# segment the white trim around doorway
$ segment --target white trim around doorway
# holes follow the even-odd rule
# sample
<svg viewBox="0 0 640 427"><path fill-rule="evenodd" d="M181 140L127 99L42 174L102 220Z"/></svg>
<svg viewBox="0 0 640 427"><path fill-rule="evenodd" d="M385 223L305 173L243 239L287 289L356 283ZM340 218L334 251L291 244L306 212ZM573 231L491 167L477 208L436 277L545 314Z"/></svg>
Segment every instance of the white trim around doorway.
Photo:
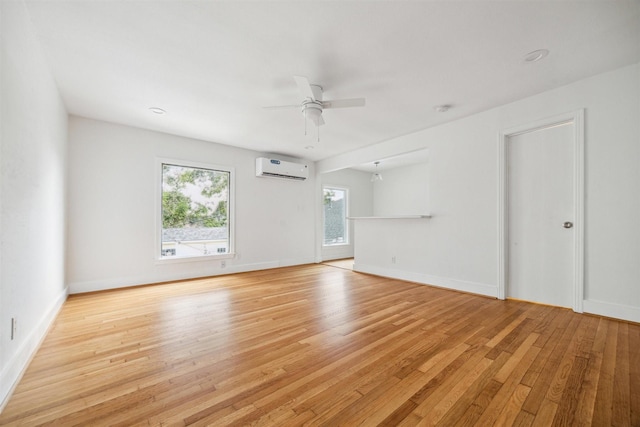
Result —
<svg viewBox="0 0 640 427"><path fill-rule="evenodd" d="M574 178L574 209L575 227L574 250L573 311L583 313L584 291L584 193L585 186L584 169L584 109L575 111L546 118L530 123L506 129L499 133L498 142L499 182L498 195L498 299L505 299L508 273L508 184L507 143L509 137L557 125L573 123Z"/></svg>

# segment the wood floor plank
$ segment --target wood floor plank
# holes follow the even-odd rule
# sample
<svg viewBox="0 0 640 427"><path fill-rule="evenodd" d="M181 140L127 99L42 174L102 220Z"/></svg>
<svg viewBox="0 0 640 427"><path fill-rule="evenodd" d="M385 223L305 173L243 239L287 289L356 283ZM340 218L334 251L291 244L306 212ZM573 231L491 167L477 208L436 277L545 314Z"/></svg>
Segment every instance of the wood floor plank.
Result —
<svg viewBox="0 0 640 427"><path fill-rule="evenodd" d="M379 385L377 378L388 378L391 372L387 372L381 375L382 371L386 368L397 372L404 365L428 348L435 344L426 340L415 340L409 334L403 346L376 349L374 358L364 358L359 362L337 376L335 380L327 383L329 386L319 393L306 399L295 407L296 412L304 411L308 407L322 413L329 411L341 410L347 406L348 399L343 398L345 394L353 394L352 388L356 390L359 398L371 390L372 383L375 383L374 387Z"/></svg>
<svg viewBox="0 0 640 427"><path fill-rule="evenodd" d="M413 412L424 418L431 413L434 417L441 418L447 411L436 414L433 411L437 404L448 398L457 400L462 394L462 389L455 390L455 386L470 376L477 378L492 362L486 359L487 348L479 349L470 346L466 351L458 356L440 371L416 393L409 399L418 404ZM439 407L441 409L448 409L456 402L448 402ZM482 369L475 371L474 369L479 367Z"/></svg>
<svg viewBox="0 0 640 427"><path fill-rule="evenodd" d="M540 405L534 421L531 427L547 427L552 425L554 419L556 414L558 405L555 402L545 399L544 398Z"/></svg>
<svg viewBox="0 0 640 427"><path fill-rule="evenodd" d="M424 425L454 426L497 425L541 426L558 425L640 425L640 325L519 301L504 301L364 274L326 265L307 265L69 296L0 417L0 425L107 425L118 426L203 425L330 426L381 425L407 426Z"/></svg>
<svg viewBox="0 0 640 427"><path fill-rule="evenodd" d="M588 357L588 362L585 374L580 386L580 394L577 400L577 406L574 414L576 425L587 425L593 417L595 403L602 362L609 322L605 319L597 319L597 326L594 339Z"/></svg>
<svg viewBox="0 0 640 427"><path fill-rule="evenodd" d="M503 385L503 384L491 379L485 386L472 403L462 415L459 419L455 420L455 426L474 426L478 425L478 421L492 401Z"/></svg>
<svg viewBox="0 0 640 427"><path fill-rule="evenodd" d="M448 426L460 424L465 425L471 425L459 422L462 420L475 423L491 400L502 384L493 379L496 374L512 356L508 353L503 353L499 355L465 391L437 424L440 426Z"/></svg>
<svg viewBox="0 0 640 427"><path fill-rule="evenodd" d="M339 425L348 424L352 421L354 425L378 425L403 404L429 381L430 377L419 371L414 371L413 373L392 386L370 408L367 412L363 413L351 420L338 420Z"/></svg>
<svg viewBox="0 0 640 427"><path fill-rule="evenodd" d="M525 355L531 351L531 348L538 338L539 335L535 333L530 333L523 342L521 346L517 349L509 359L496 374L494 378L495 380L504 384L509 378L518 364L520 364Z"/></svg>
<svg viewBox="0 0 640 427"><path fill-rule="evenodd" d="M629 345L628 323L620 323L618 330L618 347L616 353L614 380L613 400L612 423L619 426L631 425L630 415L631 416L630 380Z"/></svg>
<svg viewBox="0 0 640 427"><path fill-rule="evenodd" d="M610 322L603 353L603 358L598 383L598 387L594 406L593 417L592 418L594 425L612 425L613 392L616 354L618 350L617 345L619 323L615 322Z"/></svg>
<svg viewBox="0 0 640 427"><path fill-rule="evenodd" d="M440 387L442 398L436 394L432 394L434 402L439 401L434 405L426 401L412 411L419 416L423 417L419 425L436 425L456 404L460 399L486 370L487 370L494 361L483 356L480 360L471 359L466 363L470 365L466 370L463 365L461 376L452 378L449 385L444 385ZM423 416L423 414L422 408L428 408Z"/></svg>
<svg viewBox="0 0 640 427"><path fill-rule="evenodd" d="M499 343L509 334L523 322L527 317L527 313L523 313L519 315L519 316L504 327L497 333L487 342L486 346L493 348Z"/></svg>
<svg viewBox="0 0 640 427"><path fill-rule="evenodd" d="M576 411L578 406L578 400L580 396L580 390L582 386L588 365L588 360L578 356L574 360L570 374L569 374L561 397L557 409L553 425L558 426L577 425Z"/></svg>
<svg viewBox="0 0 640 427"><path fill-rule="evenodd" d="M519 395L526 399L530 393L530 387L522 386L521 380L541 349L531 346L529 350L513 357L520 357L518 364L512 370L496 394L495 394L483 413L478 422L479 425L494 425L500 417L502 411L517 390L523 391L525 387L528 391ZM531 334L531 337L537 339L537 334ZM522 347L525 348L529 346L526 341Z"/></svg>
<svg viewBox="0 0 640 427"><path fill-rule="evenodd" d="M531 388L520 384L518 384L506 403L503 409L497 418L494 424L500 426L506 426L515 424L515 421L521 411L522 404L530 392Z"/></svg>
<svg viewBox="0 0 640 427"><path fill-rule="evenodd" d="M521 410L516 417L513 422L512 426L515 427L528 427L532 426L535 421L535 416L525 411Z"/></svg>
<svg viewBox="0 0 640 427"><path fill-rule="evenodd" d="M637 386L640 384L640 348L637 344L640 340L640 328L635 328L631 326L629 328L629 350L630 354L629 359L630 406L630 410L631 426L640 426L640 387Z"/></svg>
<svg viewBox="0 0 640 427"><path fill-rule="evenodd" d="M537 414L538 409L552 385L567 349L574 335L579 323L579 318L572 316L569 323L561 325L562 334L556 335L557 340L546 343L542 350L546 350L544 357L544 362L541 366L541 371L532 387L532 389L523 405L523 409L532 414Z"/></svg>

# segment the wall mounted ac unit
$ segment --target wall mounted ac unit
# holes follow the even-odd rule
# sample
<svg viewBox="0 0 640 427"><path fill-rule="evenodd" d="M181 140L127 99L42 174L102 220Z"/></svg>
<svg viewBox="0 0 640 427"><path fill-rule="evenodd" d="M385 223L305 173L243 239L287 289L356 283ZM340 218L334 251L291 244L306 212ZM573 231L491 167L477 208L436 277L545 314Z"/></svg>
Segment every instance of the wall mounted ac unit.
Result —
<svg viewBox="0 0 640 427"><path fill-rule="evenodd" d="M298 180L304 180L308 178L308 166L304 164L284 161L276 159L264 158L256 158L256 176L261 177L271 177Z"/></svg>

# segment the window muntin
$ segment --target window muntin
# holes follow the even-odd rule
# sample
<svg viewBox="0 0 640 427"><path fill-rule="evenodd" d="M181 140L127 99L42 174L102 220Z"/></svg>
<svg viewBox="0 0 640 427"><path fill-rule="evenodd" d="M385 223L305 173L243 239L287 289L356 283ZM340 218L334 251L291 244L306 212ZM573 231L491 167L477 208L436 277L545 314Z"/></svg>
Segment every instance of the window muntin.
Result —
<svg viewBox="0 0 640 427"><path fill-rule="evenodd" d="M348 216L348 190L343 188L331 187L324 187L323 192L323 246L341 245L345 245L349 244L347 214Z"/></svg>
<svg viewBox="0 0 640 427"><path fill-rule="evenodd" d="M161 217L159 259L163 260L219 256L228 256L232 251L233 228L231 222L231 194L232 172L229 168L183 162L163 161L161 165L162 182L161 191Z"/></svg>

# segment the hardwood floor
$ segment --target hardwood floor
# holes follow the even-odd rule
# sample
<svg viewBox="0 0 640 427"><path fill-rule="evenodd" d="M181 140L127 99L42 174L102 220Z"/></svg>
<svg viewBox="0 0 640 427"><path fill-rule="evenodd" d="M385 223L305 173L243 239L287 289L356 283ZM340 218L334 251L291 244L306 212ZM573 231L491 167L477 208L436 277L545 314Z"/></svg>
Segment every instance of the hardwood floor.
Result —
<svg viewBox="0 0 640 427"><path fill-rule="evenodd" d="M323 261L322 264L339 268L345 268L343 269L353 270L354 260L353 258L347 258L345 259L331 260L327 261Z"/></svg>
<svg viewBox="0 0 640 427"><path fill-rule="evenodd" d="M503 301L367 275L323 265L309 265L70 297L0 417L1 425L242 425L411 426L415 425L640 426L640 325L579 314L567 310L515 301Z"/></svg>

